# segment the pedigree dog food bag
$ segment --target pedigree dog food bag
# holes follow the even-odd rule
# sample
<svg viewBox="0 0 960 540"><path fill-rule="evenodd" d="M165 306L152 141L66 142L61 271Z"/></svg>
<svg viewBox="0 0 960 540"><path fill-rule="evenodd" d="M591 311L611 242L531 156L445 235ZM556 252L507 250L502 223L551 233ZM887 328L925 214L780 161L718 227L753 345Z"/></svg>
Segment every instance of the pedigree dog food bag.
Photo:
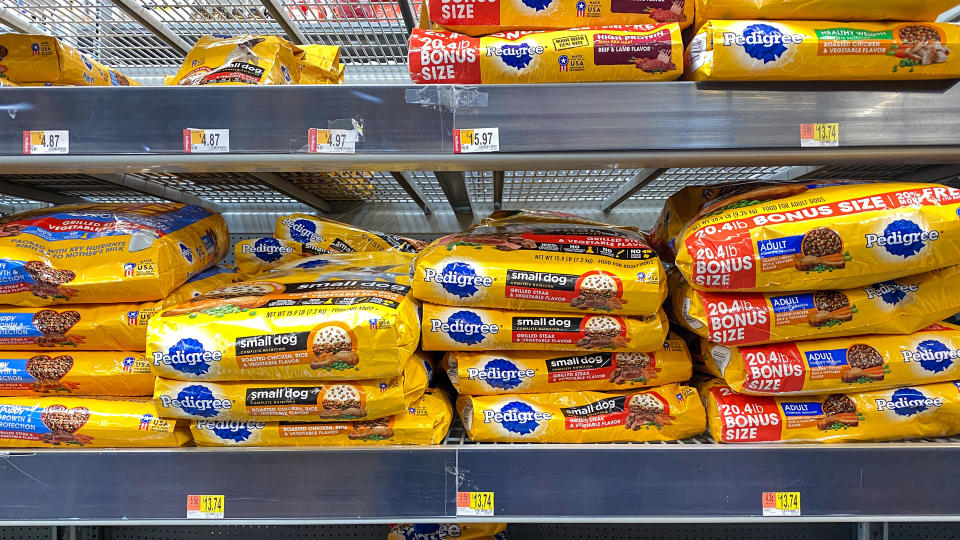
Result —
<svg viewBox="0 0 960 540"><path fill-rule="evenodd" d="M695 289L721 291L788 291L845 289L864 286L960 263L960 190L936 184L908 183L867 183L863 184L785 184L776 191L765 189L763 200L754 200L751 191L737 196L741 200L750 200L751 204L719 211L690 222L683 231L675 263L686 279Z"/></svg>
<svg viewBox="0 0 960 540"><path fill-rule="evenodd" d="M453 538L461 540L506 540L506 523L444 523L440 524L402 524L392 525L386 540L429 540Z"/></svg>
<svg viewBox="0 0 960 540"><path fill-rule="evenodd" d="M93 303L138 302L162 299L193 276L221 260L229 251L229 233L221 216L199 206L170 203L139 204L90 204L57 206L0 217L0 303L24 306L43 306L58 303Z"/></svg>
<svg viewBox="0 0 960 540"><path fill-rule="evenodd" d="M613 26L601 28L585 28L557 31L510 31L477 38L449 32L414 29L409 40L409 67L412 80L418 84L490 84L676 80L683 72L683 47L679 25L673 23L662 25Z"/></svg>
<svg viewBox="0 0 960 540"><path fill-rule="evenodd" d="M186 422L160 418L149 397L143 398L74 397L60 396L43 397L42 396L0 397L0 447L104 448L119 447L174 447L186 444L190 439L190 433Z"/></svg>
<svg viewBox="0 0 960 540"><path fill-rule="evenodd" d="M506 310L440 306L433 304L423 304L422 348L426 351L493 351L516 350L595 352L647 352L659 350L667 336L668 322L662 310L653 315L640 317L536 311Z"/></svg>
<svg viewBox="0 0 960 540"><path fill-rule="evenodd" d="M251 380L306 379L346 380L391 377L398 374L416 349L419 338L418 302L411 296L406 274L394 274L373 270L356 269L338 274L325 272L321 268L270 272L262 279L237 283L203 294L192 301L166 310L150 320L147 342L148 357L157 375L184 380Z"/></svg>
<svg viewBox="0 0 960 540"><path fill-rule="evenodd" d="M2 351L0 355L0 396L48 395L99 396L149 396L153 393L154 377L142 352L106 351L80 351L58 352L26 351Z"/></svg>
<svg viewBox="0 0 960 540"><path fill-rule="evenodd" d="M960 265L850 289L779 293L732 292L726 293L699 291L682 282L675 288L671 299L676 320L686 328L711 341L727 346L744 345L869 334L908 334L960 312L960 298L956 293L960 288Z"/></svg>
<svg viewBox="0 0 960 540"><path fill-rule="evenodd" d="M758 81L803 80L893 80L948 79L960 77L960 63L955 52L960 44L960 27L951 23L891 22L885 23L799 21L711 20L702 26L689 45L687 52L687 77L693 80Z"/></svg>
<svg viewBox="0 0 960 540"><path fill-rule="evenodd" d="M302 50L284 39L276 36L239 35L232 37L201 36L188 54L176 75L164 84L186 86L211 85L260 85L264 84L279 85L299 83Z"/></svg>
<svg viewBox="0 0 960 540"><path fill-rule="evenodd" d="M883 20L904 21L935 21L940 14L956 6L956 2L952 0L924 0L920 2L905 2L900 0L705 0L696 0L696 21L717 20L781 19L794 20L879 21Z"/></svg>
<svg viewBox="0 0 960 540"><path fill-rule="evenodd" d="M502 0L424 0L428 17L421 17L421 28L429 28L428 22L448 30L471 36L479 36L500 32L516 30L554 30L589 26L600 27L615 25L634 25L676 23L683 29L692 24L694 12L694 0L522 0L518 1Z"/></svg>
<svg viewBox="0 0 960 540"><path fill-rule="evenodd" d="M446 437L454 413L449 398L442 390L428 390L422 397L399 414L375 420L343 422L271 422L255 420L196 420L192 422L191 429L194 439L199 446L345 446L420 445L438 444Z"/></svg>
<svg viewBox="0 0 960 540"><path fill-rule="evenodd" d="M414 295L423 300L448 305L639 315L655 314L666 297L667 284L659 258L641 233L624 228L602 226L574 216L565 220L557 216L545 217L530 215L504 217L434 241L417 256L413 281Z"/></svg>
<svg viewBox="0 0 960 540"><path fill-rule="evenodd" d="M676 440L700 434L705 430L705 416L703 406L694 388L673 384L631 393L563 392L539 394L512 394L493 396L476 396L460 395L457 400L457 408L469 437L477 442L536 442L553 443L632 442Z"/></svg>
<svg viewBox="0 0 960 540"><path fill-rule="evenodd" d="M306 256L303 252L303 244L288 240L282 240L272 237L262 237L253 239L248 239L237 242L234 248L236 265L239 273L247 278L299 260Z"/></svg>
<svg viewBox="0 0 960 540"><path fill-rule="evenodd" d="M708 372L723 379L737 392L754 395L798 395L837 392L847 393L912 385L960 380L960 327L940 322L908 335L858 336L752 346L728 347L703 341L704 366Z"/></svg>
<svg viewBox="0 0 960 540"><path fill-rule="evenodd" d="M297 213L280 217L275 227L274 237L282 241L290 241L300 243L304 252L312 254L324 254L381 251L400 251L414 253L423 247L423 242L399 236L372 231L367 231L344 223L305 214Z"/></svg>
<svg viewBox="0 0 960 540"><path fill-rule="evenodd" d="M90 86L140 86L138 82L125 76L121 73L94 60L58 39L50 36L14 33L0 33L0 86L6 86L8 82L21 85Z"/></svg>
<svg viewBox="0 0 960 540"><path fill-rule="evenodd" d="M161 302L93 304L39 308L0 306L0 350L16 351L21 350L49 349L51 353L84 350L111 350L142 351L145 347L147 323L161 308Z"/></svg>
<svg viewBox="0 0 960 540"><path fill-rule="evenodd" d="M491 395L513 393L537 393L594 390L618 390L653 386L689 380L692 372L691 358L685 342L672 334L659 350L643 353L618 353L612 352L576 353L528 351L474 352L448 352L442 364L458 393L473 395Z"/></svg>
<svg viewBox="0 0 960 540"><path fill-rule="evenodd" d="M755 442L818 442L823 443L877 441L948 436L960 433L960 389L955 381L846 394L837 393L795 397L766 397L738 394L718 379L710 379L698 387L705 400L710 434L717 442L732 443Z"/></svg>
<svg viewBox="0 0 960 540"><path fill-rule="evenodd" d="M350 420L373 420L399 414L421 397L427 386L427 373L422 360L415 358L408 362L403 374L389 379L372 379L322 382L310 381L187 382L157 377L154 392L154 402L161 416L174 418L239 420L332 422Z"/></svg>

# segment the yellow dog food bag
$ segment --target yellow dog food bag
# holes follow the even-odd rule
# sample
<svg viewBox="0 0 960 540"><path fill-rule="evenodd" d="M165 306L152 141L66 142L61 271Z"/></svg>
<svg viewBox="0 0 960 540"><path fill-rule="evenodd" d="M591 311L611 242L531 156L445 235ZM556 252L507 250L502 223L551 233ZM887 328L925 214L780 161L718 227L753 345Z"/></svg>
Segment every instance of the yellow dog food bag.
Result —
<svg viewBox="0 0 960 540"><path fill-rule="evenodd" d="M403 412L396 415L369 421L335 422L269 422L253 420L196 420L191 423L191 430L198 446L346 446L421 445L439 444L447 434L454 413L449 398L440 390L429 390Z"/></svg>
<svg viewBox="0 0 960 540"><path fill-rule="evenodd" d="M263 237L252 239L248 239L237 242L234 248L236 265L239 273L247 277L254 276L270 270L299 260L306 256L303 251L301 243L287 240L282 240L272 237Z"/></svg>
<svg viewBox="0 0 960 540"><path fill-rule="evenodd" d="M108 448L113 447L174 447L186 444L191 439L187 423L160 418L149 397L143 398L127 397L123 398L48 396L0 397L0 447Z"/></svg>
<svg viewBox="0 0 960 540"><path fill-rule="evenodd" d="M14 83L2 78L0 78L0 87L13 87L20 86L15 83Z"/></svg>
<svg viewBox="0 0 960 540"><path fill-rule="evenodd" d="M333 84L342 83L343 65L339 63L340 57L340 46L315 44L301 46L302 52L299 57L301 74L299 84Z"/></svg>
<svg viewBox="0 0 960 540"><path fill-rule="evenodd" d="M185 283L176 289L168 296L161 301L162 306L166 307L178 305L198 297L202 294L227 285L241 281L241 276L236 267L221 265L216 265L192 277Z"/></svg>
<svg viewBox="0 0 960 540"><path fill-rule="evenodd" d="M562 392L538 394L512 394L493 396L476 396L460 395L457 400L457 408L470 439L480 442L533 442L556 443L623 442L661 441L682 439L702 433L706 427L704 409L695 388L674 384L670 384L646 390L632 393L574 392Z"/></svg>
<svg viewBox="0 0 960 540"><path fill-rule="evenodd" d="M0 33L0 85L3 81L29 85L84 86L138 86L141 84L128 78L118 71L95 61L54 37L42 35L11 33Z"/></svg>
<svg viewBox="0 0 960 540"><path fill-rule="evenodd" d="M781 397L751 396L737 393L718 379L711 379L699 386L705 400L710 434L717 442L732 443L755 442L824 443L868 441L885 441L913 438L943 437L960 433L960 390L957 382L951 382L868 391L848 394L835 393L796 397Z"/></svg>
<svg viewBox="0 0 960 540"><path fill-rule="evenodd" d="M960 27L951 23L925 23L913 22L891 23L803 21L711 20L702 26L690 44L687 53L687 77L694 80L757 81L804 80L891 80L950 79L960 77L960 62L952 52L960 46Z"/></svg>
<svg viewBox="0 0 960 540"><path fill-rule="evenodd" d="M560 217L531 215L524 218L501 216L463 232L446 236L435 241L417 255L413 283L413 294L422 300L447 305L641 315L656 313L666 297L667 285L663 267L656 253L648 244L644 235L626 228L602 226L574 216L563 222Z"/></svg>
<svg viewBox="0 0 960 540"><path fill-rule="evenodd" d="M172 418L234 420L272 420L330 422L349 420L373 420L398 414L421 397L427 387L427 371L420 358L413 358L407 363L403 374L389 379L367 379L352 381L270 381L208 382L178 381L157 377L154 392L154 402L161 416Z"/></svg>
<svg viewBox="0 0 960 540"><path fill-rule="evenodd" d="M346 253L376 251L388 251L393 250L414 253L424 246L422 242L402 237L373 231L367 231L344 223L305 214L297 213L280 217L275 227L274 237L280 240L300 243L304 252L314 254Z"/></svg>
<svg viewBox="0 0 960 540"><path fill-rule="evenodd" d="M462 394L477 395L491 395L513 393L534 393L597 390L618 390L662 385L667 383L687 381L692 375L692 367L690 354L684 341L672 334L657 351L642 353L617 353L613 352L573 353L533 351L471 352L448 352L444 358L443 366L455 388Z"/></svg>
<svg viewBox="0 0 960 540"><path fill-rule="evenodd" d="M33 210L0 218L0 303L24 306L42 306L58 303L136 302L162 299L193 276L221 260L229 251L229 236L226 224L220 215L198 206L172 203L144 204L92 204L60 206Z"/></svg>
<svg viewBox="0 0 960 540"><path fill-rule="evenodd" d="M444 29L471 36L481 36L498 32L521 30L557 30L580 27L603 27L615 25L643 25L669 23L678 23L681 29L693 24L694 14L694 0L525 0L516 3L506 0L424 0L423 7L428 17L421 17L420 28L428 28L432 22L435 29Z"/></svg>
<svg viewBox="0 0 960 540"><path fill-rule="evenodd" d="M642 317L624 317L616 315L582 314L540 311L508 310L442 306L424 303L423 308L422 348L426 351L493 351L516 350L592 352L602 351L617 352L651 352L661 348L667 336L668 322L662 310L653 315Z"/></svg>
<svg viewBox="0 0 960 540"><path fill-rule="evenodd" d="M702 348L707 371L721 378L737 392L753 395L800 395L836 392L845 393L960 380L960 327L940 322L908 335L884 335L847 337L740 347L726 347L704 341Z"/></svg>
<svg viewBox="0 0 960 540"><path fill-rule="evenodd" d="M683 326L701 336L719 344L733 346L867 334L908 334L960 312L960 298L956 293L960 288L960 265L850 289L779 293L732 292L728 293L697 291L684 283L675 289L671 299L676 318Z"/></svg>
<svg viewBox="0 0 960 540"><path fill-rule="evenodd" d="M146 330L149 319L160 310L160 302L141 303L89 304L70 306L56 306L49 308L25 308L0 306L0 350L16 350L49 349L53 352L85 350L114 350L141 351L145 348Z"/></svg>
<svg viewBox="0 0 960 540"><path fill-rule="evenodd" d="M62 352L14 351L2 351L0 355L0 396L50 395L99 396L151 396L153 391L154 378L143 352L79 351Z"/></svg>
<svg viewBox="0 0 960 540"><path fill-rule="evenodd" d="M960 190L936 184L908 183L866 183L862 184L785 184L779 188L744 193L726 201L731 205L687 224L678 247L676 264L686 280L696 289L726 291L794 291L855 288L960 263ZM752 197L762 193L763 200Z"/></svg>
<svg viewBox="0 0 960 540"><path fill-rule="evenodd" d="M506 540L505 532L507 523L443 523L439 524L402 524L392 525L386 540L432 540L454 538L461 540Z"/></svg>
<svg viewBox="0 0 960 540"><path fill-rule="evenodd" d="M403 283L407 275L358 269L338 274L326 273L321 268L271 272L262 280L241 282L208 292L187 303L167 309L150 321L147 339L147 353L154 370L160 376L185 380L242 380L309 379L344 380L391 377L400 373L420 341L418 303L409 293L410 287Z"/></svg>
<svg viewBox="0 0 960 540"><path fill-rule="evenodd" d="M781 19L794 20L879 21L883 20L904 21L935 21L940 14L956 6L955 0L924 0L920 2L906 2L899 0L696 0L696 18L699 25L702 21L713 20Z"/></svg>
<svg viewBox="0 0 960 540"><path fill-rule="evenodd" d="M556 31L510 31L477 38L449 32L414 29L409 39L409 70L413 82L420 84L492 84L675 80L683 73L683 45L679 26L675 23L661 25L614 26Z"/></svg>
<svg viewBox="0 0 960 540"><path fill-rule="evenodd" d="M300 56L303 51L286 40L276 36L239 35L231 37L202 36L188 54L176 75L164 84L185 86L208 85L275 85L298 84L300 80Z"/></svg>

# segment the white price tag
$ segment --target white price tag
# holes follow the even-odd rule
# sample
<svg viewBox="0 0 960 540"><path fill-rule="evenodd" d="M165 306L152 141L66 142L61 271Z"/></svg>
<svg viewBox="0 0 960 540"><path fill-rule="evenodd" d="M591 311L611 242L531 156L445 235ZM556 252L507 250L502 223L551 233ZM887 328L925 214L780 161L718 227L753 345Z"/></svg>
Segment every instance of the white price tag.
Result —
<svg viewBox="0 0 960 540"><path fill-rule="evenodd" d="M183 151L186 153L225 153L230 151L229 129L202 129L188 128L183 130Z"/></svg>
<svg viewBox="0 0 960 540"><path fill-rule="evenodd" d="M499 128L483 128L481 129L457 129L453 130L453 135L454 153L477 153L500 152L499 137Z"/></svg>
<svg viewBox="0 0 960 540"><path fill-rule="evenodd" d="M312 153L333 153L352 154L356 153L355 146L358 139L358 134L356 130L336 129L321 129L311 128L308 133L308 151Z"/></svg>
<svg viewBox="0 0 960 540"><path fill-rule="evenodd" d="M48 130L46 131L23 131L23 154L69 154L69 130Z"/></svg>

